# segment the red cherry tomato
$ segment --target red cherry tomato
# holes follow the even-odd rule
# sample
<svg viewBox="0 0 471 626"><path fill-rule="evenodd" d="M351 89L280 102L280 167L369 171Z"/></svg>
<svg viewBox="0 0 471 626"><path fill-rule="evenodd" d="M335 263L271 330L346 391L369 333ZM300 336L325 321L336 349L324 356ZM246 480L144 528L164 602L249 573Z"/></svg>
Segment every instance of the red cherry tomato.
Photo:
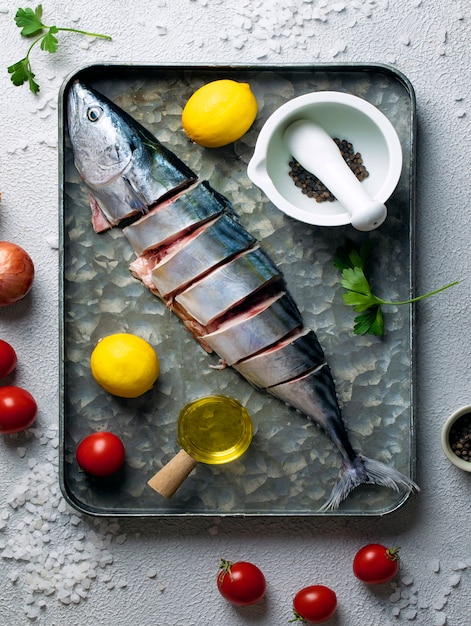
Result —
<svg viewBox="0 0 471 626"><path fill-rule="evenodd" d="M6 377L15 369L17 362L17 356L15 351L11 345L5 341L0 339L0 378Z"/></svg>
<svg viewBox="0 0 471 626"><path fill-rule="evenodd" d="M125 448L121 439L116 435L107 431L93 433L84 438L79 444L76 450L76 457L79 467L92 476L103 477L109 476L117 472L123 465L125 458Z"/></svg>
<svg viewBox="0 0 471 626"><path fill-rule="evenodd" d="M399 568L399 548L395 548L389 549L380 544L368 544L359 550L355 556L353 562L353 572L356 577L363 582L370 584L379 584L390 581L397 573Z"/></svg>
<svg viewBox="0 0 471 626"><path fill-rule="evenodd" d="M295 620L291 621L304 621L313 624L323 623L332 617L336 610L337 602L337 597L334 591L327 587L322 585L313 585L301 589L296 595L293 601Z"/></svg>
<svg viewBox="0 0 471 626"><path fill-rule="evenodd" d="M0 388L0 432L3 434L9 434L19 432L26 429L31 426L35 419L37 412L37 405L35 400L29 392L17 386L5 386Z"/></svg>
<svg viewBox="0 0 471 626"><path fill-rule="evenodd" d="M219 591L224 598L235 605L243 606L253 604L262 599L265 594L266 588L266 580L261 570L255 565L249 562L241 561L234 563L221 559L220 568L217 578L217 586Z"/></svg>

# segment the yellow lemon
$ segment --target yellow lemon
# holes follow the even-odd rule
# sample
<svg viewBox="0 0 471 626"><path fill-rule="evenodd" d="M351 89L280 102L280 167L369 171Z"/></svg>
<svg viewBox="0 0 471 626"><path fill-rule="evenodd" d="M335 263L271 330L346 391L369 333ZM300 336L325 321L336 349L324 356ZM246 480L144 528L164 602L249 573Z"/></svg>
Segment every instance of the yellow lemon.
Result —
<svg viewBox="0 0 471 626"><path fill-rule="evenodd" d="M140 337L129 333L116 333L100 339L93 351L90 358L91 372L97 383L103 387L109 393L120 397L131 398L138 397L152 388L159 374L160 368L158 357L153 347L146 341Z"/></svg>
<svg viewBox="0 0 471 626"><path fill-rule="evenodd" d="M249 84L226 79L221 79L206 84L193 93L183 109L182 120L183 129L190 139L202 146L213 148L223 146L235 141L244 135L254 122L258 109L257 102Z"/></svg>

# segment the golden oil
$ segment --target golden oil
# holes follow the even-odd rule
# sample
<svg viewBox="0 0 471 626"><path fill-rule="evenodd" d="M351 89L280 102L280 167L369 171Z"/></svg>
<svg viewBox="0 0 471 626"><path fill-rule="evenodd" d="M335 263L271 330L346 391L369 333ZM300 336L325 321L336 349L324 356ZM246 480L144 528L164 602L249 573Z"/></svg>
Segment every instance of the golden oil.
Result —
<svg viewBox="0 0 471 626"><path fill-rule="evenodd" d="M240 457L249 446L253 436L253 426L250 416L244 407L235 399L219 395L211 395L192 401L183 408L180 414L178 422L178 442L185 451L197 461L208 464L221 464L230 462Z"/></svg>

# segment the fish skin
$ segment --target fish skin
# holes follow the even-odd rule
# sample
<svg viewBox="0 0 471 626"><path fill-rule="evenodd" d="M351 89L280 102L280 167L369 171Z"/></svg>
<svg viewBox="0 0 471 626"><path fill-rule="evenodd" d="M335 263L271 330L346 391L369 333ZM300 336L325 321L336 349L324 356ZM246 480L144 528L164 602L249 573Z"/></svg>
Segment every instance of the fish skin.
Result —
<svg viewBox="0 0 471 626"><path fill-rule="evenodd" d="M202 325L206 326L218 318L226 314L228 310L237 306L249 296L256 293L265 286L282 276L281 272L266 253L258 246L246 251L224 264L217 266L213 271L191 285L175 297L175 301Z"/></svg>
<svg viewBox="0 0 471 626"><path fill-rule="evenodd" d="M207 181L202 181L201 183L158 205L146 215L130 225L123 228L123 232L127 238L137 257L149 251L171 243L191 230L208 220L224 213L236 217L229 200L213 189Z"/></svg>
<svg viewBox="0 0 471 626"><path fill-rule="evenodd" d="M341 453L344 461L350 462L357 457L350 443L342 420L337 419L340 412L332 376L329 366L325 362L316 367L293 379L265 389L267 391L305 414L309 417L327 433L331 436Z"/></svg>
<svg viewBox="0 0 471 626"><path fill-rule="evenodd" d="M240 315L230 319L219 325L217 330L202 337L203 341L219 356L225 364L232 366L247 357L266 349L284 337L287 333L291 333L302 326L302 318L297 307L289 294L282 292L272 297L268 297L257 306L257 315Z"/></svg>
<svg viewBox="0 0 471 626"><path fill-rule="evenodd" d="M152 271L152 279L160 293L166 298L182 289L191 282L196 280L217 265L253 246L256 241L239 223L225 213L210 222L206 222L185 240L179 240L174 246L170 246L167 253Z"/></svg>
<svg viewBox="0 0 471 626"><path fill-rule="evenodd" d="M208 352L224 353L223 364L231 364L251 383L301 412L322 429L333 441L342 456L342 464L338 478L328 499L319 510L324 512L336 510L353 489L364 483L381 485L398 491L402 489L411 492L420 490L415 482L391 467L357 453L352 447L342 417L332 375L314 331L303 327L302 318L286 287L282 274L270 258L257 244L243 253L213 267L200 279L186 287L174 297L163 294L152 280L152 270L180 236L179 246L192 242L192 229L200 228L207 218L200 214L188 229L184 228L178 235L137 256L130 266L131 273L146 286L180 317L186 327ZM257 328L257 323L263 321L267 315L268 325L276 326L274 319L281 320L281 328L250 346L250 326ZM147 159L133 165L133 180L147 183L149 176L154 174ZM79 145L86 137L76 134L73 149L85 154L90 147ZM241 258L245 260L246 277L244 283L239 272L231 272ZM139 125L113 104L112 115L121 115L126 123ZM224 206L221 211L235 215L229 201L219 194L219 199ZM89 188L97 187L97 181L87 181L87 169L77 167ZM120 154L123 166L127 157L126 149L121 150L116 147L112 155ZM217 345L213 340L216 336L223 337L225 332L228 339L224 345ZM206 311L211 294L217 299L217 305ZM156 141L144 128L138 138L145 131L148 143ZM287 357L292 366L291 376L282 355ZM177 195L183 190L177 184L170 192ZM142 195L138 187L131 187L139 199ZM77 121L69 118L69 128L73 129ZM143 235L139 235L137 242L142 249ZM149 168L144 176L138 169L143 167ZM69 106L69 117L78 113ZM116 175L123 178L127 166ZM80 156L75 155L75 162L80 165ZM105 97L90 91L94 96L101 99ZM227 279L216 283L216 277ZM117 158L113 164L119 170ZM116 193L123 191L118 184ZM135 210L132 203L127 211ZM161 236L155 232L156 242ZM164 207L154 209L156 214ZM251 258L254 252L258 259ZM260 335L260 326L255 332Z"/></svg>
<svg viewBox="0 0 471 626"><path fill-rule="evenodd" d="M76 80L70 87L67 102L69 137L73 148L75 165L89 191L94 226L98 233L132 216L147 213L151 206L165 197L189 185L197 178L194 172L134 119L129 116L103 95Z"/></svg>
<svg viewBox="0 0 471 626"><path fill-rule="evenodd" d="M265 350L240 361L233 365L237 371L257 388L264 389L286 382L318 367L325 362L324 353L315 333L310 329L304 328L293 335L289 334L285 340L273 344Z"/></svg>

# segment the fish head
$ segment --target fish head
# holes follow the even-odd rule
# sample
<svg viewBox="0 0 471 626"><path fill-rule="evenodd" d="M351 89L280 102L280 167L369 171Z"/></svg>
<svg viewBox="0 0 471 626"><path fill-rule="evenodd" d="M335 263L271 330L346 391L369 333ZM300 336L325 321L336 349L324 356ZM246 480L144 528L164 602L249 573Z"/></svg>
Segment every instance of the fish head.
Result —
<svg viewBox="0 0 471 626"><path fill-rule="evenodd" d="M75 166L86 183L92 187L98 187L109 184L113 180L122 175L132 161L134 149L133 132L114 109L111 103L91 88L75 80L70 88L67 102L68 124L69 135L73 150Z"/></svg>

